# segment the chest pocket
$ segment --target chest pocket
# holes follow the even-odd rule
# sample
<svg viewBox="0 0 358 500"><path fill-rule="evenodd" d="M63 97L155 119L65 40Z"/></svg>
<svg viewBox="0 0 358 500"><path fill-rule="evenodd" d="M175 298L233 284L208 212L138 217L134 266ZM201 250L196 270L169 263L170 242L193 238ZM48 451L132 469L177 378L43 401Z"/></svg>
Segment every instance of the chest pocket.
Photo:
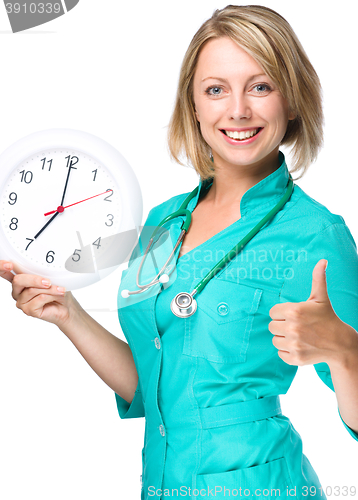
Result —
<svg viewBox="0 0 358 500"><path fill-rule="evenodd" d="M183 355L203 358L212 362L223 363L242 363L246 361L246 354L249 344L253 321L261 300L262 290L225 280L213 278L196 298L197 302L197 310L194 315L185 319L185 334L183 348Z"/></svg>

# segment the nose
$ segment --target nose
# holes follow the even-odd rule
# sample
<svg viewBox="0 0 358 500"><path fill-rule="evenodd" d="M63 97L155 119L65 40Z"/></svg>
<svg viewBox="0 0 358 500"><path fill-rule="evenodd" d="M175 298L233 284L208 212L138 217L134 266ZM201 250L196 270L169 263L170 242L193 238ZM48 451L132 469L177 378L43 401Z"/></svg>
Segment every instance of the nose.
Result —
<svg viewBox="0 0 358 500"><path fill-rule="evenodd" d="M250 103L248 98L244 95L237 93L232 93L228 101L228 108L227 110L229 119L238 120L245 118L250 118L252 114Z"/></svg>

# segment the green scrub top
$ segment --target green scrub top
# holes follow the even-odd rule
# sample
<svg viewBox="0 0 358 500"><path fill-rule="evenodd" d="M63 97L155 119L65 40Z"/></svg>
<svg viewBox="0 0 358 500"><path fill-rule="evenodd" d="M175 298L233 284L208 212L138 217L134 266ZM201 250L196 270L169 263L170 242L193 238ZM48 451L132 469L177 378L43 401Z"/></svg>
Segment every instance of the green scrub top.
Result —
<svg viewBox="0 0 358 500"><path fill-rule="evenodd" d="M196 298L198 307L194 315L185 319L174 316L170 309L170 302L176 294L183 291L190 292L206 273L276 205L286 190L289 174L283 153L279 152L280 167L243 194L240 206L241 218L180 258L176 252L169 283L156 285L144 293L121 298L122 289L137 290L136 276L141 257L154 227L165 217L178 209L188 193L174 197L151 210L127 269L123 273L118 295L118 313L120 323L133 355L139 378L134 398L130 404L115 393L120 418L145 417L145 434L142 452L142 482L141 499L175 497L220 498L252 496L278 497L303 498L326 498L316 473L302 449L302 440L288 417L281 413L279 395L287 392L299 367L286 364L279 356L268 327L270 320L269 311L277 303L306 301L310 295L313 269L320 259L328 259L327 278L328 293L333 307L340 319L358 330L358 260L355 242L344 220L310 197L297 184L285 206L253 237L236 257L212 279ZM166 230L146 259L141 272L141 283L148 283L165 262L179 235L184 216L165 223ZM321 380L334 392L329 366L325 362L313 365ZM187 205L190 212L194 210L200 197L211 182L200 182L199 194ZM358 434L341 421L353 438L358 442Z"/></svg>

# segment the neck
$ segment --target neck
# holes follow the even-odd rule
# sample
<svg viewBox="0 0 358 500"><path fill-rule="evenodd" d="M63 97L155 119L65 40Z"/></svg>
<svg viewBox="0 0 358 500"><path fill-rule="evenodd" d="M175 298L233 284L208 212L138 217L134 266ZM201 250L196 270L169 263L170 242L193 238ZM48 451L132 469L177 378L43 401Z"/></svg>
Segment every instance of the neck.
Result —
<svg viewBox="0 0 358 500"><path fill-rule="evenodd" d="M215 170L215 176L207 197L214 204L218 206L233 205L231 204L240 203L241 199L245 192L279 168L278 151L271 159L265 158L265 163L260 162L255 164L242 166L233 165L229 164L225 164L218 160L214 156Z"/></svg>

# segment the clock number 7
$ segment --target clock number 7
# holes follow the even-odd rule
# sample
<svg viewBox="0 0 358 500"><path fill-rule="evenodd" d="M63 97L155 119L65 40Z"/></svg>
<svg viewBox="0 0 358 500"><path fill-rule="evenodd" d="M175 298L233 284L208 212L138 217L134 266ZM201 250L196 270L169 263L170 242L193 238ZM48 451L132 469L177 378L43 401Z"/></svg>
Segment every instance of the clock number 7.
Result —
<svg viewBox="0 0 358 500"><path fill-rule="evenodd" d="M25 249L26 252L29 246L34 240L35 239L31 239L27 238L25 239L30 241L30 244L29 242Z"/></svg>

